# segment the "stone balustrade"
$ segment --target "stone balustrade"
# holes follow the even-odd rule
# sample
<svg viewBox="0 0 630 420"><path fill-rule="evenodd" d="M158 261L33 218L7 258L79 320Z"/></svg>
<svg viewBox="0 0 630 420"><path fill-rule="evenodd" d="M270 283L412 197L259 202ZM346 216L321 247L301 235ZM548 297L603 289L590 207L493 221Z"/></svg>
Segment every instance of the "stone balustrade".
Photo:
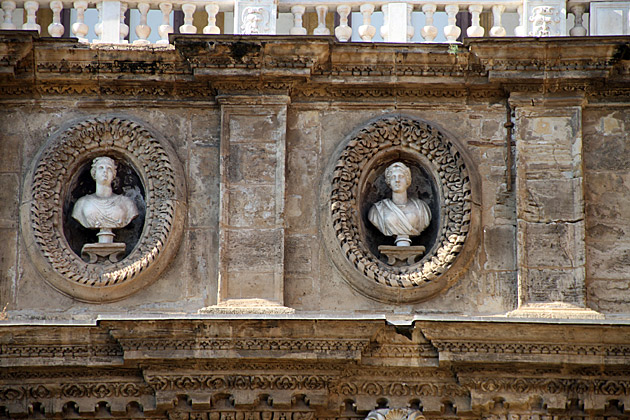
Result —
<svg viewBox="0 0 630 420"><path fill-rule="evenodd" d="M585 1L568 2L564 0L477 0L470 2L458 0L435 2L408 1L402 2L378 1L369 2L339 1L333 3L321 0L289 0L141 1L124 2L116 0L89 1L33 0L1 0L0 5L0 30L37 30L42 36L78 38L80 42L145 45L169 45L169 33L242 34L334 35L339 41L390 42L459 42L463 37L543 36L584 36L590 33L583 22L591 10L599 10L603 13L612 9L600 6L606 2L592 2L598 6L591 9L591 2ZM611 28L604 15L604 20L590 18L593 23L599 22L609 34L626 34L628 25ZM627 15L630 3L610 2ZM598 35L591 24L591 34ZM304 25L307 17L310 25ZM510 24L504 24L507 16Z"/></svg>

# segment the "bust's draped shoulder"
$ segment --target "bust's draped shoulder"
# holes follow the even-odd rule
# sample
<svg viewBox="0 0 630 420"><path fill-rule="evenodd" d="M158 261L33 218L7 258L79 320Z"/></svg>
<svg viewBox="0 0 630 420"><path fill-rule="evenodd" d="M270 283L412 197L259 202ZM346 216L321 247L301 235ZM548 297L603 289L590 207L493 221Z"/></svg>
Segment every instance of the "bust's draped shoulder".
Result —
<svg viewBox="0 0 630 420"><path fill-rule="evenodd" d="M385 236L402 235L418 236L429 225L431 218L430 210L427 204L423 201L417 198L412 198L408 199L414 206L417 217L417 222L412 223L404 212L390 199L386 198L374 204L371 208L368 214L368 218Z"/></svg>
<svg viewBox="0 0 630 420"><path fill-rule="evenodd" d="M105 198L99 198L94 193L80 198L76 203L71 216L85 227L90 228L121 228L126 226L139 214L136 206L130 198L123 195L115 195Z"/></svg>

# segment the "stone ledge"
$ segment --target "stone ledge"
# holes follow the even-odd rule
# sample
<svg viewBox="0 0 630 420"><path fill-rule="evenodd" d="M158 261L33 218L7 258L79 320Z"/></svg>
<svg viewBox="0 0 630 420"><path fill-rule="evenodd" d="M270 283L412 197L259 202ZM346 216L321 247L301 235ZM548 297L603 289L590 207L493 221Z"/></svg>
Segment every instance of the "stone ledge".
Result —
<svg viewBox="0 0 630 420"><path fill-rule="evenodd" d="M523 318L578 319L605 319L605 315L588 308L579 307L565 304L555 303L548 303L543 304L532 304L521 307L508 313L507 316L513 318Z"/></svg>
<svg viewBox="0 0 630 420"><path fill-rule="evenodd" d="M264 299L230 299L215 305L203 308L198 311L199 314L250 314L254 313L259 314L291 314L295 313L295 309L283 306L271 301Z"/></svg>

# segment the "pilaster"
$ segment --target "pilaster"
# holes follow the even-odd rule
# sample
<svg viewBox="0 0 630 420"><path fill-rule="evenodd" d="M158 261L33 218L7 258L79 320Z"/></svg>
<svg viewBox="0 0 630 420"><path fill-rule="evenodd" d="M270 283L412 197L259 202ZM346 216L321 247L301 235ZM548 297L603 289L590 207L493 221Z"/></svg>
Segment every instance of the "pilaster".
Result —
<svg viewBox="0 0 630 420"><path fill-rule="evenodd" d="M221 126L220 169L221 177L219 235L219 277L218 300L219 306L235 308L264 308L289 309L283 307L284 243L285 150L287 106L290 97L282 95L225 95L217 98L221 106Z"/></svg>
<svg viewBox="0 0 630 420"><path fill-rule="evenodd" d="M516 171L517 259L519 309L513 312L512 316L559 317L600 317L597 313L587 309L585 298L585 244L582 136L582 111L586 101L582 93L571 96L554 96L513 93L510 97L510 104L515 113Z"/></svg>

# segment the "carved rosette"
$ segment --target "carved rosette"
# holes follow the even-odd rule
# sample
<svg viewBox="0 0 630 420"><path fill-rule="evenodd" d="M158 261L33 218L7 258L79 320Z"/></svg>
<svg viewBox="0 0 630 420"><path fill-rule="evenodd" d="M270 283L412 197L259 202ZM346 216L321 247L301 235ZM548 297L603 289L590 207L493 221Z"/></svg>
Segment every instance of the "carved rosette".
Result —
<svg viewBox="0 0 630 420"><path fill-rule="evenodd" d="M181 165L174 152L166 142L156 139L151 133L134 122L118 118L98 118L82 122L53 137L46 145L34 163L34 167L24 187L24 203L21 210L22 226L27 234L27 247L35 264L47 282L61 292L82 301L93 302L107 302L121 299L149 284L168 263L179 245L183 224L185 204L185 190L183 173ZM137 172L145 187L146 215L145 224L136 246L126 258L114 264L87 264L70 247L63 231L63 205L72 176L87 162L99 155L114 155L128 161Z"/></svg>
<svg viewBox="0 0 630 420"><path fill-rule="evenodd" d="M419 410L415 410L407 408L397 408L391 409L388 408L384 409L379 409L371 411L368 415L365 420L424 420L425 418Z"/></svg>
<svg viewBox="0 0 630 420"><path fill-rule="evenodd" d="M334 166L328 197L329 203L329 228L334 234L328 236L330 256L352 287L374 299L386 302L413 302L427 299L450 285L470 258L460 256L465 248L470 249L477 236L470 240L471 230L476 230L476 224L470 222L478 216L478 210L473 199L476 190L471 179L466 157L447 135L433 126L421 121L406 117L396 116L377 120L361 130L349 140L340 152ZM440 215L432 215L440 220L436 242L418 264L405 267L393 267L382 262L369 250L362 227L359 193L362 181L373 167L370 163L377 155L403 153L417 157L434 177L440 197Z"/></svg>

